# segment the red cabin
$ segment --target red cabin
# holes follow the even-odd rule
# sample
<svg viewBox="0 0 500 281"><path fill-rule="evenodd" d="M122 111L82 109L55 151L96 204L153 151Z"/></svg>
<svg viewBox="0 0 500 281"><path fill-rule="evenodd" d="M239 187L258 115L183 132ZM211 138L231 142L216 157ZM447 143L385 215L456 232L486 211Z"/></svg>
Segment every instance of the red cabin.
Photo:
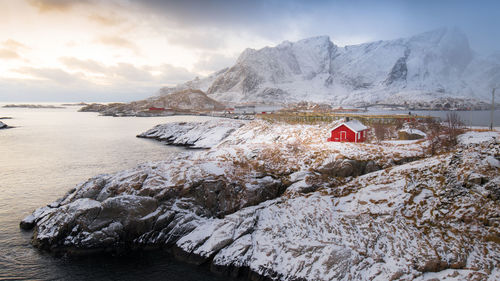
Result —
<svg viewBox="0 0 500 281"><path fill-rule="evenodd" d="M353 120L345 122L338 125L332 129L331 133L331 137L327 139L327 141L340 142L364 142L366 138L368 127L367 127L357 120Z"/></svg>
<svg viewBox="0 0 500 281"><path fill-rule="evenodd" d="M165 108L150 107L149 110L150 111L165 111Z"/></svg>

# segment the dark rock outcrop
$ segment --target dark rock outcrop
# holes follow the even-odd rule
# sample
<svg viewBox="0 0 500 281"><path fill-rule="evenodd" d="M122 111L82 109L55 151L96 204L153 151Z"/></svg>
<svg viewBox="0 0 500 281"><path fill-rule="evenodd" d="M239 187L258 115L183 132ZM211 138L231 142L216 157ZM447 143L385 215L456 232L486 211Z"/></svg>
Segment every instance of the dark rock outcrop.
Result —
<svg viewBox="0 0 500 281"><path fill-rule="evenodd" d="M317 171L322 174L332 177L354 177L373 172L381 169L381 167L373 161L363 161L348 159L339 159L326 164L320 167Z"/></svg>

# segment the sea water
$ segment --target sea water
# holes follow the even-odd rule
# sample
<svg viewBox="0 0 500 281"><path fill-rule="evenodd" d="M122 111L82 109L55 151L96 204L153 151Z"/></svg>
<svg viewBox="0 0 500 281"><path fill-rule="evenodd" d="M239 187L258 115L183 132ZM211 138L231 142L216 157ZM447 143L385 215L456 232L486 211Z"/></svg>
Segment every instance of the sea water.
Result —
<svg viewBox="0 0 500 281"><path fill-rule="evenodd" d="M33 248L30 243L32 233L20 230L18 222L37 208L45 205L64 195L69 189L95 175L132 168L141 163L165 159L187 151L181 147L168 146L153 140L136 138L136 135L158 124L167 122L204 120L209 117L178 116L145 118L133 117L104 117L94 113L85 113L77 112L78 107L70 107L57 109L2 108L0 103L0 117L7 116L13 118L2 120L7 124L16 128L0 130L0 280L224 280L212 274L207 268L187 265L174 260L167 254L160 252L145 252L119 257L104 257L71 258L57 257Z"/></svg>

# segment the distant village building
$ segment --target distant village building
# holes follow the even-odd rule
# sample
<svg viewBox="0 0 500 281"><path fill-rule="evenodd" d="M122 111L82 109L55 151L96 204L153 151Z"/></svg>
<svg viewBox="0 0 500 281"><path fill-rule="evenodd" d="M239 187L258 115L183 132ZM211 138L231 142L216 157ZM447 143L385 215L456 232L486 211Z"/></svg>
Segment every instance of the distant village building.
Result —
<svg viewBox="0 0 500 281"><path fill-rule="evenodd" d="M368 128L359 121L357 120L352 120L350 121L346 121L338 125L332 129L331 133L331 137L327 139L327 141L338 142L364 142L366 138Z"/></svg>
<svg viewBox="0 0 500 281"><path fill-rule="evenodd" d="M234 111L234 113L241 114L255 114L256 112L256 110L255 105L242 105L240 106L235 106Z"/></svg>
<svg viewBox="0 0 500 281"><path fill-rule="evenodd" d="M151 107L150 106L149 111L165 111L165 108L161 107Z"/></svg>

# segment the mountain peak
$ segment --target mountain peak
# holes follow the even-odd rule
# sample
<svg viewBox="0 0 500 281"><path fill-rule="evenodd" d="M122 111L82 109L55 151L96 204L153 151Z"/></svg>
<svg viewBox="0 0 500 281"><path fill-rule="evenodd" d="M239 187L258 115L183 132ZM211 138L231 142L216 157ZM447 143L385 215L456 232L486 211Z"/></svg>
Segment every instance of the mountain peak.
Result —
<svg viewBox="0 0 500 281"><path fill-rule="evenodd" d="M325 35L321 36L316 36L303 39L299 40L295 42L291 42L287 40L283 41L275 47L279 49L289 48L293 46L301 45L314 46L323 46L331 44L330 37Z"/></svg>
<svg viewBox="0 0 500 281"><path fill-rule="evenodd" d="M323 43L323 44L327 43L331 43L330 37L326 35L322 35L320 36L316 36L307 38L297 41L297 43L306 44L319 44Z"/></svg>
<svg viewBox="0 0 500 281"><path fill-rule="evenodd" d="M240 102L290 102L303 100L341 104L358 104L380 102L398 103L404 101L411 101L420 95L429 100L445 97L484 99L484 87L498 76L500 67L496 60L482 60L471 51L467 37L463 31L456 27L434 29L411 37L387 41L380 41L340 48L334 45L328 36L319 36L311 37L294 42L284 41L275 47L267 47L260 49L245 49L234 66L216 76L205 90L209 96L221 101Z"/></svg>

